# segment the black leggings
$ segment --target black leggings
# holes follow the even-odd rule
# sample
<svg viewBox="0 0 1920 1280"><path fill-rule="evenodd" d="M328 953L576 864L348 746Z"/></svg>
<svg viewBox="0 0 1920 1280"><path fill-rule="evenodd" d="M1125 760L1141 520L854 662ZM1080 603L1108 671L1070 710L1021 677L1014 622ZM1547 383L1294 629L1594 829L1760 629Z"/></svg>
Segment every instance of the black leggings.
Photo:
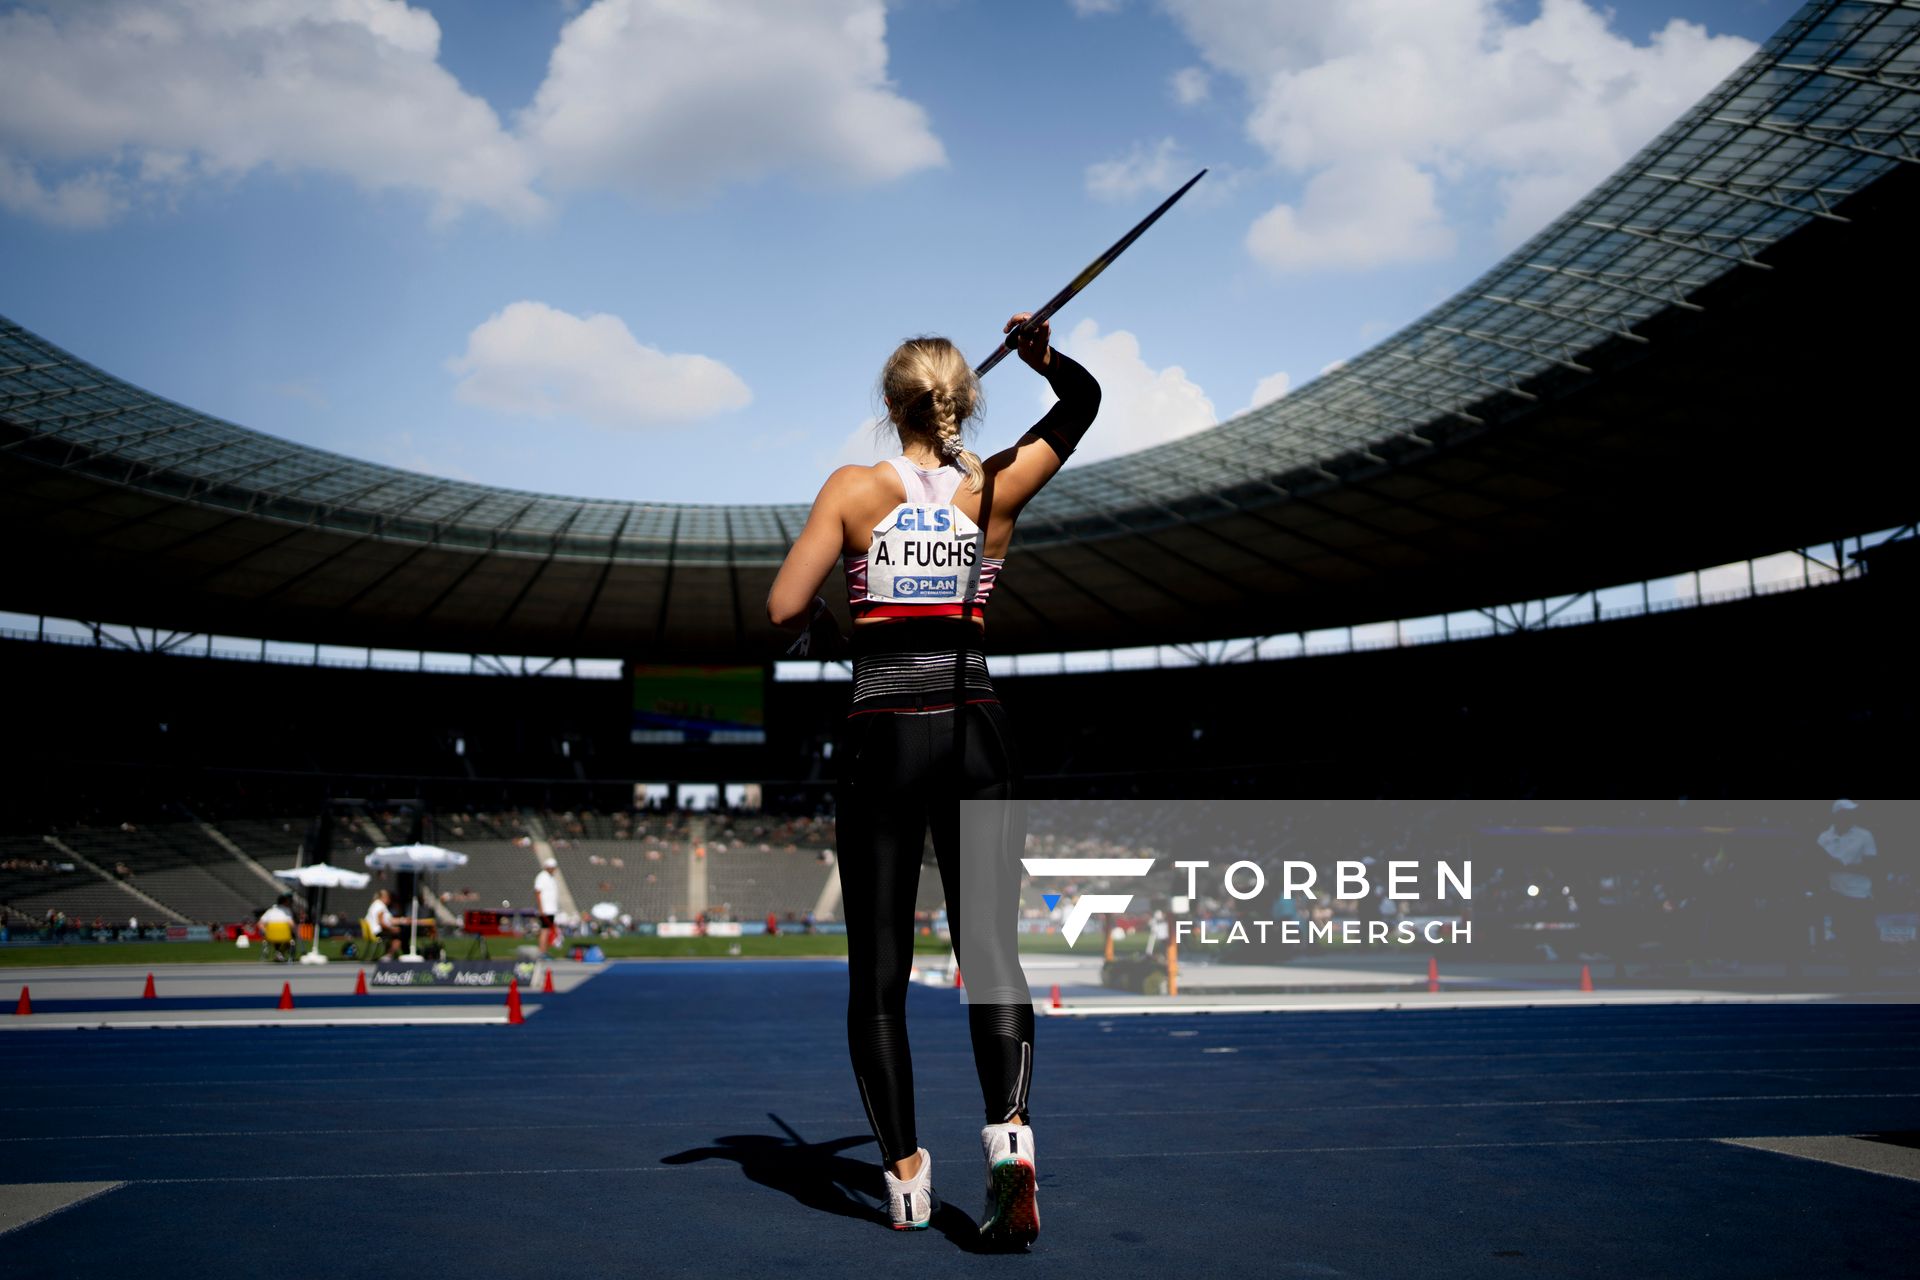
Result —
<svg viewBox="0 0 1920 1280"><path fill-rule="evenodd" d="M997 702L975 702L955 709L915 712L878 711L850 716L841 744L837 844L849 953L848 1038L857 1084L885 1163L910 1157L918 1148L905 1005L914 950L914 908L926 835L931 831L961 973L969 989L968 1015L976 1068L989 1124L1026 1114L1035 1018L1016 956L1017 876L986 877L995 890L968 894L966 938L982 941L977 954L962 939L962 859L1017 857L1025 838L1018 805L996 806L994 823L968 821L962 850L961 799L1014 800L1017 776L1004 713Z"/></svg>

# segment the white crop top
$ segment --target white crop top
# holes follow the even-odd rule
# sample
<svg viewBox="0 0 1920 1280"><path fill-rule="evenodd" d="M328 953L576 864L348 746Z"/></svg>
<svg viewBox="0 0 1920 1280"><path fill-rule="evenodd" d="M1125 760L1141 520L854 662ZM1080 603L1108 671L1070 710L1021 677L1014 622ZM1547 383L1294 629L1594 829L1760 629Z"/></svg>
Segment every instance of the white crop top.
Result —
<svg viewBox="0 0 1920 1280"><path fill-rule="evenodd" d="M924 471L901 455L886 460L901 477L907 498L875 525L867 553L844 558L850 608L855 616L944 616L977 611L987 600L1004 558L985 558L981 529L951 501L965 475L957 466Z"/></svg>

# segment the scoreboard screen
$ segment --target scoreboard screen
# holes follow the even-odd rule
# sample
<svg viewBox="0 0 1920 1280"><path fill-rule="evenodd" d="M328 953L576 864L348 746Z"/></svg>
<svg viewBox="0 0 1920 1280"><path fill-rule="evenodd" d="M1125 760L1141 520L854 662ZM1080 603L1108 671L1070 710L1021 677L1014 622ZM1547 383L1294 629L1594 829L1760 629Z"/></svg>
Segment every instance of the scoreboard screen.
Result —
<svg viewBox="0 0 1920 1280"><path fill-rule="evenodd" d="M630 741L635 744L667 744L692 743L757 745L765 742L765 668L754 666L725 666L630 664L633 721Z"/></svg>

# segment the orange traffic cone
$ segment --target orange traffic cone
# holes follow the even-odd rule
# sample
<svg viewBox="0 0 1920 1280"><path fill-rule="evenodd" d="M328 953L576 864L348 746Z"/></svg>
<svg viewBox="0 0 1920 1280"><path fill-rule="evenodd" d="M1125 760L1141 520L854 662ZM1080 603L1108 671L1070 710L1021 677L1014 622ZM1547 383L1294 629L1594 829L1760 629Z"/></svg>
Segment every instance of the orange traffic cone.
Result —
<svg viewBox="0 0 1920 1280"><path fill-rule="evenodd" d="M31 1015L32 1011L29 988L23 985L15 1012L17 1016L26 1016Z"/></svg>
<svg viewBox="0 0 1920 1280"><path fill-rule="evenodd" d="M1580 975L1579 990L1584 993L1592 993L1594 989L1590 966L1583 963Z"/></svg>
<svg viewBox="0 0 1920 1280"><path fill-rule="evenodd" d="M1051 1008L1057 1010L1061 1008L1061 992L1058 984L1053 984L1051 988Z"/></svg>
<svg viewBox="0 0 1920 1280"><path fill-rule="evenodd" d="M368 989L365 969L358 970L356 986L353 994L360 996L368 995Z"/></svg>
<svg viewBox="0 0 1920 1280"><path fill-rule="evenodd" d="M508 1025L522 1025L525 1020L523 1015L516 977L510 981L509 994L507 1004L508 1015L507 1020Z"/></svg>
<svg viewBox="0 0 1920 1280"><path fill-rule="evenodd" d="M154 976L150 971L146 978L145 985L142 998L150 1000L157 998Z"/></svg>
<svg viewBox="0 0 1920 1280"><path fill-rule="evenodd" d="M553 994L555 990L552 969L549 967L544 970L543 994Z"/></svg>
<svg viewBox="0 0 1920 1280"><path fill-rule="evenodd" d="M1436 993L1440 991L1440 981L1437 962L1437 957L1430 957L1427 978L1427 992Z"/></svg>
<svg viewBox="0 0 1920 1280"><path fill-rule="evenodd" d="M291 1010L295 1007L290 987L290 982L285 982L283 986L283 990L278 1000L278 1009L284 1011Z"/></svg>

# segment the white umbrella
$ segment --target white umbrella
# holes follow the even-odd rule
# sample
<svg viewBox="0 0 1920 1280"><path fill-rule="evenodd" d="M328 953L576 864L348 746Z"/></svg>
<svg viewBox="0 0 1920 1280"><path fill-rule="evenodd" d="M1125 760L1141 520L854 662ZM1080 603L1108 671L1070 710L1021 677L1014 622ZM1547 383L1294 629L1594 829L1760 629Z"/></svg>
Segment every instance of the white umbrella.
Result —
<svg viewBox="0 0 1920 1280"><path fill-rule="evenodd" d="M436 871L465 865L469 860L468 855L436 846L421 844L382 847L367 855L365 859L366 865L377 868L416 871Z"/></svg>
<svg viewBox="0 0 1920 1280"><path fill-rule="evenodd" d="M369 867L427 873L465 865L469 860L468 855L431 845L415 844L381 848L366 856L365 863ZM417 952L417 901L409 908L412 924L410 929L409 954L401 959L416 961L423 959Z"/></svg>
<svg viewBox="0 0 1920 1280"><path fill-rule="evenodd" d="M305 887L329 888L342 887L353 889L366 888L371 879L366 873L338 867L325 863L318 863L275 871L275 877L297 883Z"/></svg>
<svg viewBox="0 0 1920 1280"><path fill-rule="evenodd" d="M617 904L604 901L593 905L589 910L589 914L595 919L604 922L611 922L617 920L620 914L620 909Z"/></svg>
<svg viewBox="0 0 1920 1280"><path fill-rule="evenodd" d="M324 906L325 890L334 887L361 889L368 885L370 878L367 874L323 863L316 863L273 872L276 878L300 884L304 887L321 889L320 904ZM308 955L302 958L303 963L317 964L327 962L319 950L321 909L316 909L310 913L313 923L313 944Z"/></svg>

